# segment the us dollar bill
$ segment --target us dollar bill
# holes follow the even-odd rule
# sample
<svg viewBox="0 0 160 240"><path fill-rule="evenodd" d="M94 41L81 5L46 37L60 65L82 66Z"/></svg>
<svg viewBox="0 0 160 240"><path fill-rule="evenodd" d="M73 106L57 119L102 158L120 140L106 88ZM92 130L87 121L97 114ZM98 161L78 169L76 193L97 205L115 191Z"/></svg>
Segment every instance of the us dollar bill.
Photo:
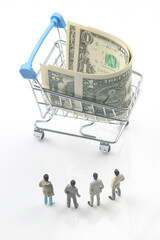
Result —
<svg viewBox="0 0 160 240"><path fill-rule="evenodd" d="M69 74L60 68L52 66L48 66L43 64L39 65L41 66L42 84L43 88L45 88L55 92L64 94L68 96L69 97L75 97L75 88L74 90L75 84L75 79L74 74L71 73ZM53 106L66 108L70 107L70 103L68 99L69 98L66 98L60 97L54 94L48 94L49 99L51 103Z"/></svg>
<svg viewBox="0 0 160 240"><path fill-rule="evenodd" d="M67 22L67 43L66 66L67 69L90 74L107 74L114 73L122 69L129 63L131 55L129 50L125 43L121 40L109 34L93 28L89 27L82 26L71 22Z"/></svg>
<svg viewBox="0 0 160 240"><path fill-rule="evenodd" d="M96 116L105 116L109 118L118 118L122 119L125 115L122 111L117 109L119 109L128 108L130 104L131 98L131 88L132 70L132 66L128 66L130 67L126 69L122 72L117 74L112 74L97 78L97 75L95 78L95 75L91 76L87 76L83 78L83 96L82 98L88 101L95 103L100 103L100 107L95 105L94 112ZM91 104L83 104L83 108L85 112L92 114L93 112L93 108ZM106 107L101 107L103 106L108 106Z"/></svg>
<svg viewBox="0 0 160 240"><path fill-rule="evenodd" d="M113 111L112 107L113 108L126 108L129 106L131 98L131 87L132 65L132 61L126 66L126 67L119 71L115 73L105 75L81 73L74 71L69 70L56 67L52 65L47 65L41 64L42 82L43 87L50 90L54 92L61 93L65 95L60 97L56 95L51 93L48 95L52 105L58 107L62 107L70 112L73 111L79 116L85 115L87 118L92 119L96 116L101 120L101 118L114 118L115 114L121 119L125 116L120 110ZM85 102L79 100L84 100L88 102ZM76 101L76 98L81 99Z"/></svg>

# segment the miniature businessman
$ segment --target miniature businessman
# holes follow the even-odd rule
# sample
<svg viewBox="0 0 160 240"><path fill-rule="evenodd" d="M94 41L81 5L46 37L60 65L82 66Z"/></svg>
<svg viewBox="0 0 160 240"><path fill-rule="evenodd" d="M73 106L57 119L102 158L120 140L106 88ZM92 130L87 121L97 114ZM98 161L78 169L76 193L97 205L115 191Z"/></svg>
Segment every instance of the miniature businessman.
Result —
<svg viewBox="0 0 160 240"><path fill-rule="evenodd" d="M115 193L117 193L119 197L120 196L121 196L120 182L126 179L125 178L122 173L121 175L117 169L114 170L115 176L112 181L111 185L112 191L112 196L110 196L108 197L112 200L115 200ZM116 190L117 188L117 192Z"/></svg>
<svg viewBox="0 0 160 240"><path fill-rule="evenodd" d="M94 179L90 184L89 193L90 191L90 201L88 201L88 204L92 207L93 207L94 199L95 194L97 198L97 204L99 207L100 203L100 194L102 191L102 190L104 187L102 180L98 179L98 175L97 173L93 173L93 177Z"/></svg>
<svg viewBox="0 0 160 240"><path fill-rule="evenodd" d="M39 183L39 186L43 188L44 200L44 204L47 204L48 202L48 197L49 199L49 205L52 205L53 204L52 200L52 196L54 195L53 185L52 184L49 180L49 176L50 175L46 174L43 176L43 180Z"/></svg>
<svg viewBox="0 0 160 240"><path fill-rule="evenodd" d="M71 198L72 198L75 208L78 208L78 205L76 196L81 197L79 193L78 194L78 190L75 186L76 183L75 180L73 180L70 182L71 183L67 185L64 191L67 195L67 205L69 209L71 202Z"/></svg>

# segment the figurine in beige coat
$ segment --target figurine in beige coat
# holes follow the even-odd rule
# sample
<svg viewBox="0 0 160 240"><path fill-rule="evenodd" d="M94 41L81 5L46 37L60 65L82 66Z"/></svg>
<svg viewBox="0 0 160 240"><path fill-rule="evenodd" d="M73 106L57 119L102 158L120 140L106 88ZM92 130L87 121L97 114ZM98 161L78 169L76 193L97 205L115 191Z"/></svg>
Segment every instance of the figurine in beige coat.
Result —
<svg viewBox="0 0 160 240"><path fill-rule="evenodd" d="M111 185L112 191L112 196L110 196L108 197L112 200L115 200L115 193L117 193L119 197L120 196L121 196L120 182L126 179L125 178L122 173L121 175L117 169L114 170L115 176L112 181ZM116 190L117 188L117 192Z"/></svg>
<svg viewBox="0 0 160 240"><path fill-rule="evenodd" d="M44 203L47 204L48 200L49 197L49 205L52 205L53 204L52 200L52 196L54 195L53 185L52 184L49 180L49 176L50 175L46 174L43 176L43 180L39 183L39 187L42 187L44 196Z"/></svg>
<svg viewBox="0 0 160 240"><path fill-rule="evenodd" d="M97 198L97 204L99 207L100 203L100 194L102 191L102 190L104 187L102 180L98 179L98 175L99 174L95 173L93 175L94 180L90 183L89 194L90 192L90 201L88 201L88 204L92 207L93 207L94 199L95 194Z"/></svg>

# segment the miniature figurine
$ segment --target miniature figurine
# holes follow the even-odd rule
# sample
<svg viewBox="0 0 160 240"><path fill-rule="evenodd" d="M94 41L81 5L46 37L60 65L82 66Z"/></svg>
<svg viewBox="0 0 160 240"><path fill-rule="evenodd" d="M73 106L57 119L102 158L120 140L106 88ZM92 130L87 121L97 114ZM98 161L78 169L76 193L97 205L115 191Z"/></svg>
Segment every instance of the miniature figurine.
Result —
<svg viewBox="0 0 160 240"><path fill-rule="evenodd" d="M53 186L51 182L49 180L49 176L50 175L46 174L43 176L43 180L39 183L39 186L43 188L44 200L44 204L47 204L48 202L48 197L49 199L49 205L53 205L52 198L52 197L54 194Z"/></svg>
<svg viewBox="0 0 160 240"><path fill-rule="evenodd" d="M115 169L114 172L116 176L114 177L111 184L112 192L112 196L110 196L108 197L112 200L115 200L115 193L117 193L119 197L120 196L121 196L120 182L126 179L125 178L122 173L121 175L119 172L119 170ZM117 188L117 192L116 190Z"/></svg>
<svg viewBox="0 0 160 240"><path fill-rule="evenodd" d="M71 183L67 185L64 191L67 195L67 205L69 209L70 207L71 202L71 198L72 198L75 208L78 208L78 205L76 196L81 197L79 193L78 194L78 190L75 186L76 183L75 180L73 180L70 182Z"/></svg>
<svg viewBox="0 0 160 240"><path fill-rule="evenodd" d="M97 198L97 204L99 207L100 203L100 194L102 191L102 190L104 187L102 180L98 179L98 175L97 173L93 173L94 182L93 180L90 184L89 193L90 191L90 201L88 201L88 204L92 207L93 207L94 199L95 194Z"/></svg>

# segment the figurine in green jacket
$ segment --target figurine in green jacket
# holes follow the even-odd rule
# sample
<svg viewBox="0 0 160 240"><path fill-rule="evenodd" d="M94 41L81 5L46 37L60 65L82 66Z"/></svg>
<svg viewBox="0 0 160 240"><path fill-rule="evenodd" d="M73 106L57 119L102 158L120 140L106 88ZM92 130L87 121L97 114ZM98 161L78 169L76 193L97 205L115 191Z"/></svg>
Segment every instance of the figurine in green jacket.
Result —
<svg viewBox="0 0 160 240"><path fill-rule="evenodd" d="M49 199L49 205L52 205L53 204L52 200L52 196L54 195L53 185L52 184L49 180L49 176L50 175L46 174L43 176L43 180L39 183L39 187L42 187L43 188L44 200L44 204L47 204L48 202L48 197Z"/></svg>

